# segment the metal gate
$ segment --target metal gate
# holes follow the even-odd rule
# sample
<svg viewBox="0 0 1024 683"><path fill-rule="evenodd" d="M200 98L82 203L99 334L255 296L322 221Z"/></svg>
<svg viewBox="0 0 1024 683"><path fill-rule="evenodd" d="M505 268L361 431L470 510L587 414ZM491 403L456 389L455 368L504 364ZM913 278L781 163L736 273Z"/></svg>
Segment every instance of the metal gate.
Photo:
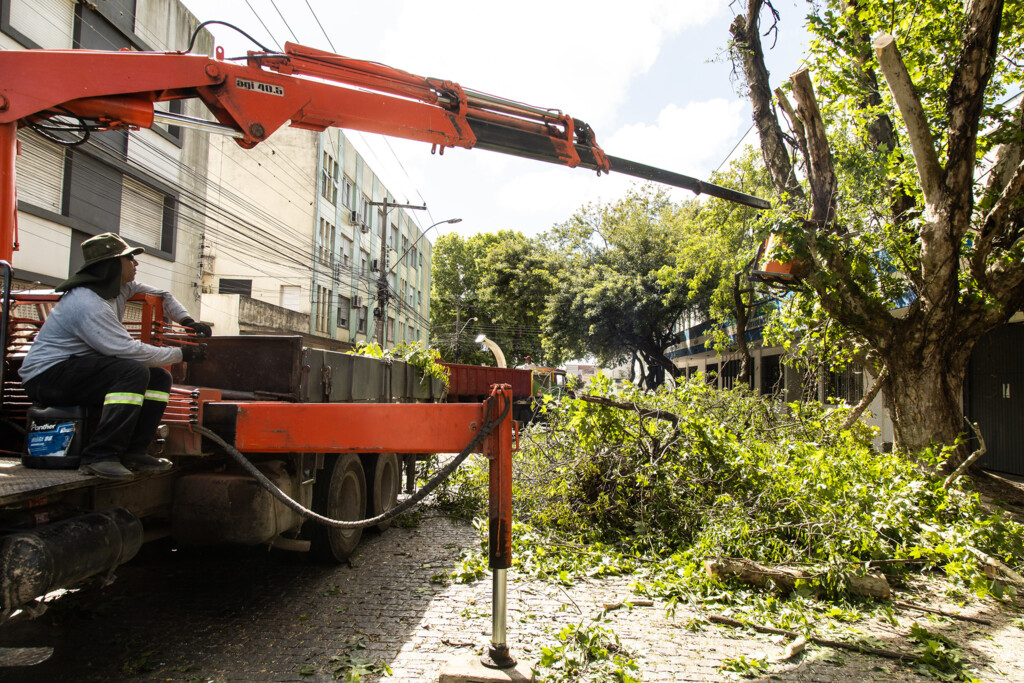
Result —
<svg viewBox="0 0 1024 683"><path fill-rule="evenodd" d="M971 421L979 424L987 449L979 463L984 469L1024 476L1024 352L1024 324L1009 324L987 335L977 343L972 354L967 381L966 403Z"/></svg>

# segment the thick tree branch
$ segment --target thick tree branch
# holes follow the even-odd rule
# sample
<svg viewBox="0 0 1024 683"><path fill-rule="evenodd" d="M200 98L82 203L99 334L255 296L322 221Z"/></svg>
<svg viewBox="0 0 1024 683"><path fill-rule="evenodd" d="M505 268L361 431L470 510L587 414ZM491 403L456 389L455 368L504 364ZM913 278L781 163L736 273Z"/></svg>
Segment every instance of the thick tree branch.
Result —
<svg viewBox="0 0 1024 683"><path fill-rule="evenodd" d="M924 192L926 202L933 207L941 203L943 199L943 175L927 118L920 100L897 48L893 37L887 33L876 36L872 44L876 52L881 69L907 127L920 181Z"/></svg>
<svg viewBox="0 0 1024 683"><path fill-rule="evenodd" d="M781 88L776 88L775 91L776 98L785 115L796 138L798 147L804 159L808 159L809 153L808 154L806 133L803 124L797 115L795 110L785 93Z"/></svg>
<svg viewBox="0 0 1024 683"><path fill-rule="evenodd" d="M763 156L776 189L781 194L789 194L791 204L804 198L803 190L799 184L786 147L782 130L772 105L768 71L765 66L763 51L758 30L760 12L763 6L762 0L749 0L747 16L737 16L730 27L742 64L750 94L754 121L760 137Z"/></svg>
<svg viewBox="0 0 1024 683"><path fill-rule="evenodd" d="M797 101L797 114L806 129L808 160L808 168L812 198L812 219L820 225L826 225L832 222L835 216L836 193L838 184L834 169L833 161L826 130L816 99L808 70L804 67L791 76L794 97Z"/></svg>
<svg viewBox="0 0 1024 683"><path fill-rule="evenodd" d="M1001 238L1005 239L1009 233L1016 233L1019 229L1010 218L1012 213L1019 210L1019 200L1024 190L1024 161L1022 161L985 218L980 231L971 261L971 273L986 291L1000 299L1009 299L1024 280L1024 270L1019 263L1008 263L1002 258L991 259L995 242ZM1009 251L1019 246L1020 235L1013 235L1014 241L1009 244L1004 244L1002 251Z"/></svg>
<svg viewBox="0 0 1024 683"><path fill-rule="evenodd" d="M958 63L947 91L948 137L948 160L946 166L946 181L950 204L954 233L959 238L965 234L970 225L973 202L973 179L977 166L976 150L980 117L984 104L984 94L994 72L1004 0L972 0L967 6L966 27Z"/></svg>
<svg viewBox="0 0 1024 683"><path fill-rule="evenodd" d="M1024 158L1024 98L1021 98L1013 115L1007 126L998 131L998 135L1008 137L1008 141L1000 145L996 153L995 161L989 173L988 181L981 204L983 208L991 206L1002 193L1019 165Z"/></svg>

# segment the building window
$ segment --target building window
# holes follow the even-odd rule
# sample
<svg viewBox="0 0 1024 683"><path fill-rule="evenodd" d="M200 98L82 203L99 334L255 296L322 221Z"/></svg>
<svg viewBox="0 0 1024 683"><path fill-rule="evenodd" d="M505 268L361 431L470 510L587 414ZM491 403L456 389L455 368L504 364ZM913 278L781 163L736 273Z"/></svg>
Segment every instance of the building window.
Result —
<svg viewBox="0 0 1024 683"><path fill-rule="evenodd" d="M344 176L342 183L342 201L344 206L350 209L354 209L356 200L355 187L354 183L348 176Z"/></svg>
<svg viewBox="0 0 1024 683"><path fill-rule="evenodd" d="M57 214L62 213L65 150L26 128L18 131L18 138L22 145L22 152L17 161L16 183L18 200Z"/></svg>
<svg viewBox="0 0 1024 683"><path fill-rule="evenodd" d="M301 312L301 287L296 285L281 285L279 302L281 307L291 310Z"/></svg>
<svg viewBox="0 0 1024 683"><path fill-rule="evenodd" d="M830 403L837 402L843 402L854 405L860 402L864 394L863 368L858 365L853 365L841 371L829 371L826 376L826 401Z"/></svg>
<svg viewBox="0 0 1024 683"><path fill-rule="evenodd" d="M364 306L359 308L358 309L358 323L357 332L361 334L366 334L367 330L367 325L368 307Z"/></svg>
<svg viewBox="0 0 1024 683"><path fill-rule="evenodd" d="M366 251L361 251L360 274L362 276L368 276L369 272L369 253Z"/></svg>
<svg viewBox="0 0 1024 683"><path fill-rule="evenodd" d="M321 195L329 202L333 205L337 204L339 174L339 167L337 161L328 152L324 151L323 154L321 168Z"/></svg>
<svg viewBox="0 0 1024 683"><path fill-rule="evenodd" d="M776 396L781 394L785 388L784 384L781 361L781 354L775 354L773 355L763 356L761 360L761 394L769 396Z"/></svg>
<svg viewBox="0 0 1024 683"><path fill-rule="evenodd" d="M371 226L371 208L370 199L363 194L361 211L362 217L362 223L367 226Z"/></svg>
<svg viewBox="0 0 1024 683"><path fill-rule="evenodd" d="M741 360L735 359L727 362L723 364L721 374L721 388L726 389L732 389L736 384L736 380L739 374L741 367ZM753 389L753 372L751 372L748 381L748 386Z"/></svg>
<svg viewBox="0 0 1024 683"><path fill-rule="evenodd" d="M315 327L316 331L326 333L329 325L329 316L332 308L331 303L332 293L330 289L320 286L316 287L317 298L315 305Z"/></svg>
<svg viewBox="0 0 1024 683"><path fill-rule="evenodd" d="M10 0L9 5L9 17L2 17L10 23L6 31L21 42L28 48L42 48L72 49L72 27L75 20L75 3L64 1L44 0Z"/></svg>
<svg viewBox="0 0 1024 683"><path fill-rule="evenodd" d="M339 256L339 264L346 273L352 264L353 246L353 241L342 234Z"/></svg>
<svg viewBox="0 0 1024 683"><path fill-rule="evenodd" d="M252 279L236 279L220 278L218 286L218 294L239 294L251 297L252 287Z"/></svg>
<svg viewBox="0 0 1024 683"><path fill-rule="evenodd" d="M121 236L150 248L162 250L164 226L164 207L165 195L126 175L123 179L121 198L121 221L120 232Z"/></svg>
<svg viewBox="0 0 1024 683"><path fill-rule="evenodd" d="M349 318L351 307L351 300L347 297L339 297L337 313L337 321L336 326L339 328L348 328L349 324Z"/></svg>
<svg viewBox="0 0 1024 683"><path fill-rule="evenodd" d="M330 222L321 217L317 240L316 253L316 257L320 265L328 269L332 267L333 263L333 247L335 235L335 228Z"/></svg>
<svg viewBox="0 0 1024 683"><path fill-rule="evenodd" d="M386 332L386 336L385 345L390 344L394 344L395 340L395 320L393 317L389 317L387 323Z"/></svg>

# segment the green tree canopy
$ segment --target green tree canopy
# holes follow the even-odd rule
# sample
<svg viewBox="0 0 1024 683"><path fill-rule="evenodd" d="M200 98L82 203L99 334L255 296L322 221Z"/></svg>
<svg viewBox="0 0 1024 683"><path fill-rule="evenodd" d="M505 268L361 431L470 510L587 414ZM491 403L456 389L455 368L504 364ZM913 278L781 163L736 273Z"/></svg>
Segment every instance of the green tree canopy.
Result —
<svg viewBox="0 0 1024 683"><path fill-rule="evenodd" d="M678 223L682 234L681 243L673 265L664 267L659 274L664 286L679 290L678 296L685 297L699 321L707 320L718 324L715 345L721 350L739 351L743 362L739 379L746 382L754 370L744 335L738 332L745 330L757 297L749 276L758 247L768 234L768 225L761 213L743 205L713 198L704 203L694 200L679 214ZM758 196L769 196L771 191L770 181L761 162L752 149L732 163L726 172L712 175L712 182Z"/></svg>
<svg viewBox="0 0 1024 683"><path fill-rule="evenodd" d="M540 339L540 319L555 282L559 262L540 240L528 238L519 232L504 230L494 233L483 233L464 238L453 233L442 236L435 245L432 268L431 319L431 342L446 361L492 366L496 361L489 351L481 351L474 340L482 333L500 346L510 368L523 363L528 355L539 365L545 361Z"/></svg>
<svg viewBox="0 0 1024 683"><path fill-rule="evenodd" d="M689 305L686 294L665 286L658 276L662 268L673 265L681 242L680 213L685 210L673 205L663 191L646 188L634 191L610 206L587 206L565 223L555 227L548 235L549 241L560 251L565 262L564 274L548 306L544 324L544 345L552 359L559 362L591 355L607 366L640 359L647 368L646 383L652 387L666 373L675 377L677 370L664 351L674 340L673 328Z"/></svg>

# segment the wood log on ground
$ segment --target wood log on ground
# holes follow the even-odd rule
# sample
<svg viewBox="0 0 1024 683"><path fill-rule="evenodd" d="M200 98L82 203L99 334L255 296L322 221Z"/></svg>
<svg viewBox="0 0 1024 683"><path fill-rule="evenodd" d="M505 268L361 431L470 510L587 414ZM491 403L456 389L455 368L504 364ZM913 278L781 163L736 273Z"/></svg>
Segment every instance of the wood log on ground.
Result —
<svg viewBox="0 0 1024 683"><path fill-rule="evenodd" d="M763 588L773 587L786 594L794 590L798 580L812 580L814 576L802 570L788 567L770 567L742 558L706 558L704 562L705 572L710 576L719 577L732 576L744 582ZM850 574L846 576L849 591L854 594L878 598L888 598L891 594L890 586L883 575L875 573L864 575Z"/></svg>

